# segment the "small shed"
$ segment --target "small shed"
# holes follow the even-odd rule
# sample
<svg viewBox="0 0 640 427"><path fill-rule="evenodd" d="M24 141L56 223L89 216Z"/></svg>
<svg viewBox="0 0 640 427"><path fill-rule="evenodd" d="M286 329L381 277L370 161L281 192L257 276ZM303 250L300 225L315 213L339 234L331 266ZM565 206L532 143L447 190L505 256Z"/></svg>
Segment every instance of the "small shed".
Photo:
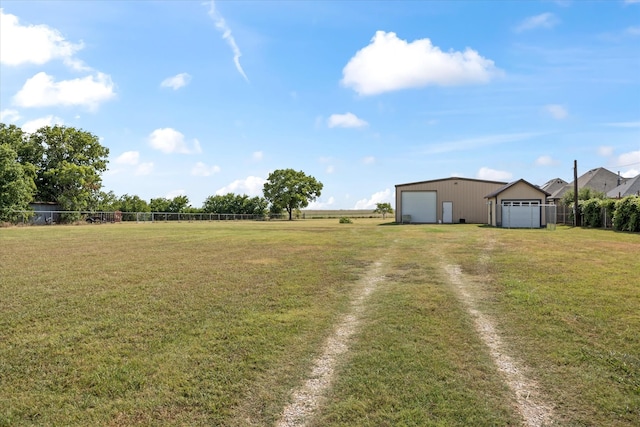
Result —
<svg viewBox="0 0 640 427"><path fill-rule="evenodd" d="M546 216L543 207L545 200L550 194L540 188L522 179L509 183L486 195L488 212L488 223L494 226L506 228L540 228L546 226Z"/></svg>
<svg viewBox="0 0 640 427"><path fill-rule="evenodd" d="M455 177L396 185L396 201L395 218L398 223L467 223L486 224L486 201L483 196L505 185L505 182L483 180Z"/></svg>

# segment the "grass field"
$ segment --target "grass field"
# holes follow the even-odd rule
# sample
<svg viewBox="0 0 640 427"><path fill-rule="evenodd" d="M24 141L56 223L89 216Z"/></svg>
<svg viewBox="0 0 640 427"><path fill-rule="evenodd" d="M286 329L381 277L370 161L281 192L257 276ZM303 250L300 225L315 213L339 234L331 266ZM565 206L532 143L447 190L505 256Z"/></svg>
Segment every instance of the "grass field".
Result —
<svg viewBox="0 0 640 427"><path fill-rule="evenodd" d="M468 225L396 226L378 219L355 219L353 225L318 219L302 221L84 225L0 229L0 426L52 425L79 426L178 425L269 426L277 423L293 392L304 380L339 318L350 311L359 280L378 263L382 278L364 303L360 323L336 369L333 382L314 417L306 421L313 426L466 426L523 425L516 400L474 325L474 319L447 276L444 265L458 265L475 296L476 308L493 320L508 352L536 383L539 395L552 406L554 426L637 426L640 415L640 235L561 227L556 230L506 230Z"/></svg>

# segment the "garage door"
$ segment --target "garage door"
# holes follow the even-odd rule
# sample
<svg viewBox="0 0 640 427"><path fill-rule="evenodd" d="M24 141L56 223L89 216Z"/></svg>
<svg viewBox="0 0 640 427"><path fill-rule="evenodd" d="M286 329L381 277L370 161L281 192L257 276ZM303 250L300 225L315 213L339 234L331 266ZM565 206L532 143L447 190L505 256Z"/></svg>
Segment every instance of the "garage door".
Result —
<svg viewBox="0 0 640 427"><path fill-rule="evenodd" d="M402 193L402 216L410 215L411 219L410 222L417 223L437 223L437 208L436 210L437 194L435 191L406 191Z"/></svg>
<svg viewBox="0 0 640 427"><path fill-rule="evenodd" d="M507 228L540 228L541 224L541 217L540 219L541 210L539 201L502 201L502 227Z"/></svg>

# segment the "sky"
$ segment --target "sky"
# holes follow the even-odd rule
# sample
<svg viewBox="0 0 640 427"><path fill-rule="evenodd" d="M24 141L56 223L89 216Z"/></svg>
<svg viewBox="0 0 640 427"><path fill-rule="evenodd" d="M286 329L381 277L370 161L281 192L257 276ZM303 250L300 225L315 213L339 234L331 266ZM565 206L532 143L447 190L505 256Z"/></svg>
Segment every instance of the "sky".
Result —
<svg viewBox="0 0 640 427"><path fill-rule="evenodd" d="M377 203L394 202L395 185L455 176L508 182L523 179L540 186L553 177L573 181L573 163L578 162L578 175L600 166L629 177L640 174L640 0L574 1L214 1L0 1L0 121L33 132L41 126L60 124L92 132L109 151L109 170L103 174L103 190L149 199L187 195L192 207L200 207L208 196L230 193L261 196L263 184L272 170L291 168L313 176L325 186L310 209L373 209Z"/></svg>

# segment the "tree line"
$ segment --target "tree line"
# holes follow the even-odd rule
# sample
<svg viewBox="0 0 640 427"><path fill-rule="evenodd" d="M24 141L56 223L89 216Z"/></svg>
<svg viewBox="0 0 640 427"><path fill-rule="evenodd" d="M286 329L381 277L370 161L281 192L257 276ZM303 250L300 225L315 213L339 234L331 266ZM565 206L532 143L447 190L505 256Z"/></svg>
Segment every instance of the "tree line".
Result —
<svg viewBox="0 0 640 427"><path fill-rule="evenodd" d="M290 220L294 211L305 207L321 195L323 184L314 178L294 169L281 169L271 172L263 188L263 197L233 194L208 196L201 208L192 207L187 196L182 195L172 198L153 198L148 202L135 195L125 194L119 197L111 191L105 192L102 187L102 175L107 169L109 149L101 144L97 136L87 131L65 126L45 126L32 133L27 133L17 126L0 123L0 221L12 221L18 212L30 210L30 204L34 202L51 202L59 206L62 211L112 211L135 212L204 213L245 214L254 215L279 214L286 211Z"/></svg>

